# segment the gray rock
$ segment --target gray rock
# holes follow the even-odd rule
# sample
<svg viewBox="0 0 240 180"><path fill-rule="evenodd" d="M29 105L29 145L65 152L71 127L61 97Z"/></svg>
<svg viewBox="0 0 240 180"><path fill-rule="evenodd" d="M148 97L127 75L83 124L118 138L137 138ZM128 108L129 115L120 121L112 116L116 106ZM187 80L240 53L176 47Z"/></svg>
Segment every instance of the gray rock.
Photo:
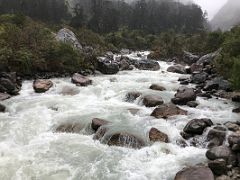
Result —
<svg viewBox="0 0 240 180"><path fill-rule="evenodd" d="M187 106L195 108L196 107L199 105L196 101L189 101L188 103L187 101Z"/></svg>
<svg viewBox="0 0 240 180"><path fill-rule="evenodd" d="M200 72L202 73L196 73L191 76L191 82L196 84L200 84L205 82L207 80L207 76L209 76L204 72Z"/></svg>
<svg viewBox="0 0 240 180"><path fill-rule="evenodd" d="M56 36L56 39L61 42L69 44L73 47L77 49L82 50L82 45L81 45L76 37L76 35L70 30L66 28L62 28L64 29L59 30Z"/></svg>
<svg viewBox="0 0 240 180"><path fill-rule="evenodd" d="M171 72L181 74L186 74L186 70L185 67L179 64L177 65L171 66L166 70L169 72Z"/></svg>
<svg viewBox="0 0 240 180"><path fill-rule="evenodd" d="M188 167L190 168L185 168L177 173L174 179L175 180L214 180L214 176L211 170L207 167Z"/></svg>
<svg viewBox="0 0 240 180"><path fill-rule="evenodd" d="M191 73L195 73L198 72L198 73L203 71L203 65L198 64L194 63L193 63L190 68L191 69Z"/></svg>
<svg viewBox="0 0 240 180"><path fill-rule="evenodd" d="M208 167L211 169L214 174L219 176L225 174L227 174L227 164L225 160L223 159L217 159L213 161L211 161L208 163Z"/></svg>
<svg viewBox="0 0 240 180"><path fill-rule="evenodd" d="M91 120L93 121L92 122L91 126L94 131L97 132L97 131L100 127L109 123L110 122L103 119L95 118Z"/></svg>
<svg viewBox="0 0 240 180"><path fill-rule="evenodd" d="M166 89L166 88L158 84L152 84L150 87L150 89L158 91L165 91Z"/></svg>
<svg viewBox="0 0 240 180"><path fill-rule="evenodd" d="M221 77L217 77L213 79L209 81L208 80L204 88L205 91L210 91L214 89L217 90L221 90L230 91L231 89L231 84L226 80L225 80Z"/></svg>
<svg viewBox="0 0 240 180"><path fill-rule="evenodd" d="M164 133L155 128L151 128L150 132L149 133L149 137L150 141L154 142L158 142L158 141L167 143L169 142L168 135L167 135Z"/></svg>
<svg viewBox="0 0 240 180"><path fill-rule="evenodd" d="M156 118L162 118L166 119L172 116L179 115L187 115L187 111L183 110L175 105L170 103L171 104L165 104L161 105L154 109L155 110L151 113L151 117L152 116Z"/></svg>
<svg viewBox="0 0 240 180"><path fill-rule="evenodd" d="M119 65L117 63L110 61L109 61L105 59L98 59L97 64L97 68L95 68L103 74L111 75L114 74L118 73L120 69L119 70Z"/></svg>
<svg viewBox="0 0 240 180"><path fill-rule="evenodd" d="M161 96L153 95L147 95L143 97L143 104L147 107L154 107L158 105L162 105L164 102Z"/></svg>
<svg viewBox="0 0 240 180"><path fill-rule="evenodd" d="M124 147L137 149L141 148L145 146L145 142L141 139L131 134L123 132L119 132L121 133L118 133L111 135L107 143L110 146L119 146Z"/></svg>
<svg viewBox="0 0 240 180"><path fill-rule="evenodd" d="M153 60L141 60L139 61L134 61L133 65L138 69L143 70L147 70L156 71L160 69L160 66L158 62Z"/></svg>
<svg viewBox="0 0 240 180"><path fill-rule="evenodd" d="M43 93L47 91L53 86L53 82L49 80L43 79L38 79L33 82L33 87L36 93Z"/></svg>
<svg viewBox="0 0 240 180"><path fill-rule="evenodd" d="M5 112L6 108L4 105L0 104L0 113L3 112Z"/></svg>
<svg viewBox="0 0 240 180"><path fill-rule="evenodd" d="M196 95L193 88L181 87L177 90L177 94L176 92L174 99L173 97L171 101L175 104L181 105L185 105L190 101L195 101L197 96Z"/></svg>
<svg viewBox="0 0 240 180"><path fill-rule="evenodd" d="M125 96L125 101L129 102L133 102L134 101L143 94L140 92L132 91L134 92L131 92L127 93L126 98Z"/></svg>
<svg viewBox="0 0 240 180"><path fill-rule="evenodd" d="M235 94L234 96L233 94L232 101L236 102L240 102L240 94Z"/></svg>
<svg viewBox="0 0 240 180"><path fill-rule="evenodd" d="M218 56L221 51L221 49L218 50L212 53L207 54L201 57L197 62L197 64L205 64L203 65L207 64L211 64L213 62L214 58Z"/></svg>
<svg viewBox="0 0 240 180"><path fill-rule="evenodd" d="M0 93L0 101L3 101L10 98L11 96L9 94L5 93Z"/></svg>
<svg viewBox="0 0 240 180"><path fill-rule="evenodd" d="M206 152L206 157L211 160L222 159L228 160L228 159L232 153L230 148L226 146L216 146L218 147L214 147L210 149Z"/></svg>
<svg viewBox="0 0 240 180"><path fill-rule="evenodd" d="M63 133L78 133L84 128L83 124L82 124L78 122L65 122L67 123L63 123L59 125L56 129L56 132Z"/></svg>
<svg viewBox="0 0 240 180"><path fill-rule="evenodd" d="M184 128L183 131L188 134L197 135L201 135L205 129L205 128L209 127L213 125L212 121L209 119L194 119L190 121L189 121Z"/></svg>
<svg viewBox="0 0 240 180"><path fill-rule="evenodd" d="M0 75L0 93L6 93L12 95L17 95L19 92L21 88L21 82L17 76L15 72L8 73L4 72L1 72Z"/></svg>
<svg viewBox="0 0 240 180"><path fill-rule="evenodd" d="M183 58L183 62L184 62L188 64L192 64L198 61L200 57L189 52L185 51L184 50Z"/></svg>
<svg viewBox="0 0 240 180"><path fill-rule="evenodd" d="M224 131L216 129L213 129L209 130L209 131L207 135L207 141L209 142L208 147L209 148L210 148L222 145L226 137L226 131Z"/></svg>
<svg viewBox="0 0 240 180"><path fill-rule="evenodd" d="M80 74L76 73L72 76L71 80L72 82L72 83L76 84L78 86L87 86L92 84L92 80L91 80L84 76Z"/></svg>

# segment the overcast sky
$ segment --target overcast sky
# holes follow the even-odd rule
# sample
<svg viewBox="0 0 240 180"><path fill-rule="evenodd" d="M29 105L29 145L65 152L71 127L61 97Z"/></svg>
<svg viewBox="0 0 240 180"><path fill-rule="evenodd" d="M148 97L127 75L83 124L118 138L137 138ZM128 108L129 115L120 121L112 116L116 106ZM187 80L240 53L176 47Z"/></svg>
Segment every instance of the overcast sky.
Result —
<svg viewBox="0 0 240 180"><path fill-rule="evenodd" d="M203 11L207 10L206 11L208 12L208 17L210 21L213 17L218 11L227 1L228 0L193 0L202 7Z"/></svg>

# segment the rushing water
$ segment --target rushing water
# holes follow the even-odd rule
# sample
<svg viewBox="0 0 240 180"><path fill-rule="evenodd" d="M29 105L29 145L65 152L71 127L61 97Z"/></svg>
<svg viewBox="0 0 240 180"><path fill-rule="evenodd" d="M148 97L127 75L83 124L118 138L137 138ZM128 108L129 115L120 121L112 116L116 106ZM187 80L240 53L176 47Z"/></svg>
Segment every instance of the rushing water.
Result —
<svg viewBox="0 0 240 180"><path fill-rule="evenodd" d="M2 103L7 106L7 112L0 114L0 179L7 180L81 180L86 180L90 179L103 180L127 179L136 180L170 180L174 179L175 173L185 167L206 161L205 155L206 149L202 148L192 147L181 148L175 141L181 138L179 134L187 122L194 118L211 118L214 123L221 123L238 119L231 111L234 106L231 102L223 99L215 99L205 100L202 98L198 98L200 105L196 108L191 108L184 106L182 108L188 110L188 116L177 116L173 117L168 120L158 119L149 116L154 108L147 108L142 106L140 98L133 103L124 102L124 98L127 92L132 91L140 91L144 94L157 94L161 95L165 102L169 102L180 85L177 80L182 75L166 72L167 67L171 65L164 62L159 62L161 67L160 71L146 71L140 70L126 71L122 71L115 75L101 75L90 77L93 81L93 85L86 87L78 87L71 83L70 78L60 79L51 79L54 83L54 87L44 94L35 94L32 87L32 81L25 81L19 96L14 97ZM92 119L97 117L113 122L110 128L112 132L123 131L130 132L144 139L148 144L148 146L138 150L121 147L108 146L96 140L84 130L79 134L54 133L54 128L62 122L73 121L79 121L87 127ZM171 143L157 143L151 144L147 138L150 127L155 127L168 135ZM153 83L158 83L163 85L168 90L161 92L150 90L149 87ZM127 110L130 108L136 108L141 110L135 115L133 115ZM71 89L74 95L65 95L66 89ZM137 58L136 54L130 54L131 58ZM147 53L143 51L143 55Z"/></svg>

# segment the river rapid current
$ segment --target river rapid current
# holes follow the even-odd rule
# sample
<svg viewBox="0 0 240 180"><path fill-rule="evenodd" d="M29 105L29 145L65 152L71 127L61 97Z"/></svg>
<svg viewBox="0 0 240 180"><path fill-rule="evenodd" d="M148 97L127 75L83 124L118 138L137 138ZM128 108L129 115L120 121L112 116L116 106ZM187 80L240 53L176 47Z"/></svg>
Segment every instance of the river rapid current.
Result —
<svg viewBox="0 0 240 180"><path fill-rule="evenodd" d="M206 148L200 145L196 147L190 146L183 148L178 145L177 140L181 139L180 133L188 121L195 118L209 118L215 123L222 123L236 120L239 116L231 112L234 106L229 100L212 98L208 100L198 97L199 106L195 108L184 106L180 107L188 111L188 115L173 116L167 120L159 119L149 116L154 109L143 106L140 98L132 103L124 101L125 95L131 91L139 91L144 94L153 94L160 95L165 102L169 102L180 86L178 79L181 75L165 71L172 64L159 61L161 67L160 71L146 71L142 70L122 71L115 75L97 75L88 77L94 81L92 85L85 87L78 87L71 83L71 78L60 78L51 79L54 85L50 90L42 94L35 93L32 87L32 81L24 81L20 95L11 98L2 102L7 108L6 113L0 113L0 180L7 180L173 180L176 173L183 168L207 161L205 156ZM140 137L146 142L147 146L140 149L134 149L122 147L110 146L93 139L93 135L89 134L87 130L93 118L102 118L112 122L110 128L111 132L125 131ZM70 122L73 121L81 122L86 127L79 134L63 133L55 133L54 129L63 122ZM148 138L148 132L153 126L168 135L170 143L151 143ZM165 87L166 91L155 91L148 88L152 83L157 83ZM135 108L140 110L134 115L129 112L128 108ZM128 57L138 59L137 53L131 53ZM141 52L142 56L146 56L149 52ZM71 95L64 92L71 89Z"/></svg>

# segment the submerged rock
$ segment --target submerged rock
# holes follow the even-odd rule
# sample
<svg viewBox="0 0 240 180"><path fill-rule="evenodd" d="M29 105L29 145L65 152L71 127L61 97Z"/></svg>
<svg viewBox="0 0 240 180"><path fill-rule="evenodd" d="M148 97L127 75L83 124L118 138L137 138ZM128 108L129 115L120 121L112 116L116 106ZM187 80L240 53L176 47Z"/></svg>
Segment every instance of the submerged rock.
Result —
<svg viewBox="0 0 240 180"><path fill-rule="evenodd" d="M162 142L168 143L169 142L168 135L167 135L164 133L155 128L151 128L151 130L149 132L149 137L150 141L155 142L159 141Z"/></svg>
<svg viewBox="0 0 240 180"><path fill-rule="evenodd" d="M194 119L190 121L189 121L184 128L183 131L188 134L195 135L201 135L205 129L205 128L209 127L213 125L212 121L209 119Z"/></svg>
<svg viewBox="0 0 240 180"><path fill-rule="evenodd" d="M103 119L95 118L92 120L92 122L91 126L94 131L96 132L100 127L109 123L110 122Z"/></svg>
<svg viewBox="0 0 240 180"><path fill-rule="evenodd" d="M36 93L43 93L47 91L53 86L53 82L49 80L42 79L38 79L33 82L33 87Z"/></svg>
<svg viewBox="0 0 240 180"><path fill-rule="evenodd" d="M181 74L186 74L186 70L185 67L179 64L177 65L171 66L166 70L169 72L171 72Z"/></svg>
<svg viewBox="0 0 240 180"><path fill-rule="evenodd" d="M175 105L170 103L171 104L164 104L159 106L155 109L154 110L151 115L152 116L156 118L162 118L166 119L170 117L170 116L181 115L187 115L187 111L183 110Z"/></svg>
<svg viewBox="0 0 240 180"><path fill-rule="evenodd" d="M79 93L80 92L79 89L78 89L75 87L68 86L64 86L61 91L61 94L64 95L68 95L73 96Z"/></svg>
<svg viewBox="0 0 240 180"><path fill-rule="evenodd" d="M128 110L132 115L136 115L140 110L140 109L133 108L129 108Z"/></svg>
<svg viewBox="0 0 240 180"><path fill-rule="evenodd" d="M214 176L211 170L207 167L188 167L190 168L185 168L176 174L175 179L173 180L214 180Z"/></svg>
<svg viewBox="0 0 240 180"><path fill-rule="evenodd" d="M194 108L198 106L199 104L195 101L189 101L188 103L187 101L187 106Z"/></svg>
<svg viewBox="0 0 240 180"><path fill-rule="evenodd" d="M143 104L147 107L154 107L158 105L162 105L164 102L161 96L151 95L147 95L143 97Z"/></svg>
<svg viewBox="0 0 240 180"><path fill-rule="evenodd" d="M78 133L84 128L83 124L82 124L78 122L65 122L67 123L63 123L59 125L56 129L56 132L65 133Z"/></svg>
<svg viewBox="0 0 240 180"><path fill-rule="evenodd" d="M166 89L166 88L158 84L152 84L150 87L150 89L158 91L165 91Z"/></svg>
<svg viewBox="0 0 240 180"><path fill-rule="evenodd" d="M108 145L113 146L120 146L129 148L133 148L137 149L141 148L145 146L145 142L141 139L131 134L123 132L119 133L117 133L112 135L109 139L107 143Z"/></svg>
<svg viewBox="0 0 240 180"><path fill-rule="evenodd" d="M125 101L129 102L133 102L134 101L143 94L140 92L134 91L132 92L127 93L126 98L125 96Z"/></svg>
<svg viewBox="0 0 240 180"><path fill-rule="evenodd" d="M174 99L173 97L171 101L175 104L181 105L185 105L190 101L195 101L197 96L196 97L196 93L195 93L193 88L190 88L182 87L178 89L176 94L175 95Z"/></svg>
<svg viewBox="0 0 240 180"><path fill-rule="evenodd" d="M92 80L87 78L87 77L84 76L80 74L76 73L72 76L72 77L71 79L72 83L76 84L78 86L87 86L92 84Z"/></svg>

